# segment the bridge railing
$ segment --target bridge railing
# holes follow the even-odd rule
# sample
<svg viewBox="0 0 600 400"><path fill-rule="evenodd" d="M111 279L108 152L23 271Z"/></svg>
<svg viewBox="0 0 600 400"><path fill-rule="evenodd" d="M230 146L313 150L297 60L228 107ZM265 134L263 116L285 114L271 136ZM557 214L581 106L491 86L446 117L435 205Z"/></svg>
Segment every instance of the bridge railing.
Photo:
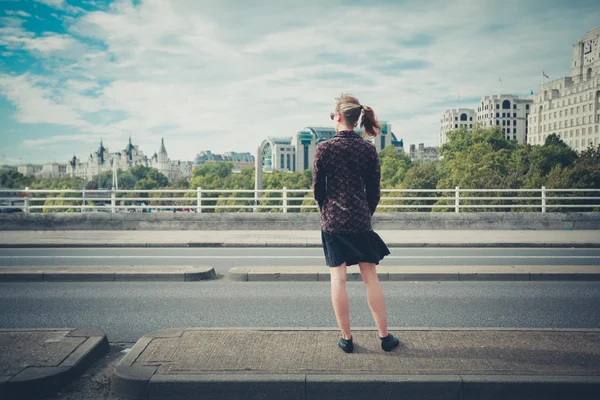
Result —
<svg viewBox="0 0 600 400"><path fill-rule="evenodd" d="M252 190L192 189L125 190L37 190L26 189L0 189L0 211L46 212L172 212L176 211L197 212L282 212L317 211L317 206L313 198L311 189ZM475 211L509 211L513 210L538 212L557 211L600 211L600 189L549 189L544 187L537 189L461 189L457 187L452 189L382 189L378 211L452 211L456 212Z"/></svg>

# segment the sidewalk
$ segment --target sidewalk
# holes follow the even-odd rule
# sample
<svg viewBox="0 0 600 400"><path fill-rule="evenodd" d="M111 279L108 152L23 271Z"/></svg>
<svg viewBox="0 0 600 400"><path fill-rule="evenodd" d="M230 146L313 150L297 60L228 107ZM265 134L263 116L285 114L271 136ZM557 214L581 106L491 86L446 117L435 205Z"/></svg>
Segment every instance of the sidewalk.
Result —
<svg viewBox="0 0 600 400"><path fill-rule="evenodd" d="M543 265L521 266L500 266L486 265L484 266L378 266L377 271L379 281L541 281L546 280L559 281L600 281L600 265ZM225 276L228 280L253 282L262 281L330 281L331 275L330 268L326 266L298 266L293 268L276 266L255 266L251 267L232 267ZM347 281L362 281L359 268L355 265L347 268Z"/></svg>
<svg viewBox="0 0 600 400"><path fill-rule="evenodd" d="M371 399L375 398L430 399L596 399L600 398L600 330L470 329L397 328L389 330L401 340L401 347L387 354L381 350L376 329L354 329L355 354L345 354L336 345L339 335L338 329L307 328L249 329L212 329L188 328L159 331L143 336L121 361L113 374L111 386L114 395L136 399L176 399L199 398L222 399Z"/></svg>
<svg viewBox="0 0 600 400"><path fill-rule="evenodd" d="M72 380L96 360L104 356L109 350L109 345L105 334L99 331L82 329L65 328L61 329L0 329L0 399L15 400L35 398L53 393Z"/></svg>
<svg viewBox="0 0 600 400"><path fill-rule="evenodd" d="M240 230L234 231L156 231L0 231L0 247L6 248L27 247L321 247L320 231L285 230L267 231ZM377 232L390 247L600 247L600 231L549 230L382 230Z"/></svg>

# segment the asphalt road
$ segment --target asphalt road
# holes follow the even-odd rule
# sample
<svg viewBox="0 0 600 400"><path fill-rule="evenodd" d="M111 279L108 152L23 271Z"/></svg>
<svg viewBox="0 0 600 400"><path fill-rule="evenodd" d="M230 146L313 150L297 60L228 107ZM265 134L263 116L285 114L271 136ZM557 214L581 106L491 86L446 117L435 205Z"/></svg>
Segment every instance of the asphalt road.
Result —
<svg viewBox="0 0 600 400"><path fill-rule="evenodd" d="M175 283L123 282L77 283L0 283L0 328L82 327L103 330L111 342L135 342L146 333L161 329L180 327L335 327L336 323L330 300L329 284L325 282L267 282L255 283L218 281ZM434 283L383 282L390 326L405 327L497 327L600 328L600 282L456 282ZM366 301L364 285L359 282L348 282L348 292L350 297L353 326L374 326Z"/></svg>
<svg viewBox="0 0 600 400"><path fill-rule="evenodd" d="M41 266L45 265L64 266L85 266L124 265L149 266L190 265L213 266L218 274L224 274L229 268L239 266L308 266L325 265L322 249L317 248L126 248L87 249L0 249L0 266ZM382 266L413 265L442 266L467 265L600 265L600 249L559 249L545 248L541 249L501 248L391 248L391 254L382 261Z"/></svg>

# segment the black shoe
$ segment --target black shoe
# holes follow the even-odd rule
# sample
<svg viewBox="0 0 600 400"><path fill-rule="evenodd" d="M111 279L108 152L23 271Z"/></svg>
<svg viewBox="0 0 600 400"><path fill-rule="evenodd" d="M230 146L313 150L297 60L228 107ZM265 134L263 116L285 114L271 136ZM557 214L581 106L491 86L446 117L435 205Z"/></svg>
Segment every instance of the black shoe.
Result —
<svg viewBox="0 0 600 400"><path fill-rule="evenodd" d="M338 346L346 353L352 353L354 349L353 341L352 340L352 336L351 338L347 340L342 338L338 341Z"/></svg>
<svg viewBox="0 0 600 400"><path fill-rule="evenodd" d="M391 334L387 334L389 335L384 338L380 338L381 340L381 346L384 351L390 351L399 346L400 342L399 339L398 339Z"/></svg>

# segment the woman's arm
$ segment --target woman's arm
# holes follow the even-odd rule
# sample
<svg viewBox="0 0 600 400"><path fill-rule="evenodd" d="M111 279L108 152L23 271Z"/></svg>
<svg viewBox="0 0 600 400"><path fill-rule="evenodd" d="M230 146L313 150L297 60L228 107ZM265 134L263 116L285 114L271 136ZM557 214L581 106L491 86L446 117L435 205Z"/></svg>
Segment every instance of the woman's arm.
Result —
<svg viewBox="0 0 600 400"><path fill-rule="evenodd" d="M322 144L318 144L316 149L313 166L313 192L314 198L318 204L319 210L321 210L326 196L326 177L325 172L323 166L323 148Z"/></svg>
<svg viewBox="0 0 600 400"><path fill-rule="evenodd" d="M380 167L380 162L379 157L376 150L373 145L370 165L368 171L365 178L366 194L367 202L372 216L375 212L378 204L380 200L380 180L381 176Z"/></svg>

